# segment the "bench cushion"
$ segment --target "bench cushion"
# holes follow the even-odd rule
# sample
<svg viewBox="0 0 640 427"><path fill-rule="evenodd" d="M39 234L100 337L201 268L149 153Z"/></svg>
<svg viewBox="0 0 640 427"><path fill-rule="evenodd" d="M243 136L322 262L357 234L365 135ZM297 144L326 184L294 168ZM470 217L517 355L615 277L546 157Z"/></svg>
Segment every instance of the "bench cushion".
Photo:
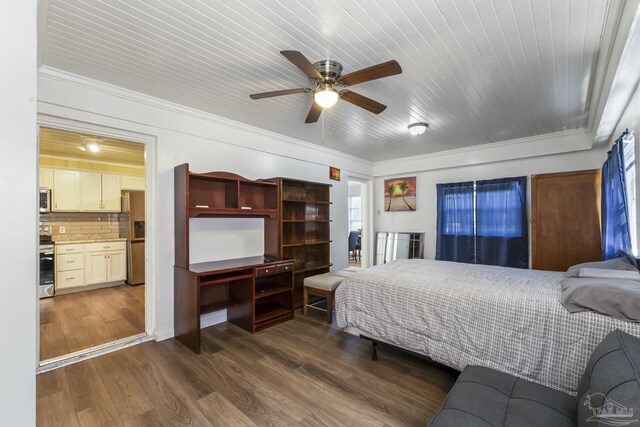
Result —
<svg viewBox="0 0 640 427"><path fill-rule="evenodd" d="M596 347L589 360L583 376L578 387L578 393L579 403L577 408L579 424L585 426L612 424L606 421L619 422L625 422L635 421L630 425L637 424L640 417L640 339L618 330L607 335L601 343ZM602 414L601 408L611 408L615 416L611 417L606 412Z"/></svg>
<svg viewBox="0 0 640 427"><path fill-rule="evenodd" d="M318 275L311 276L304 279L304 286L306 287L328 291L334 291L338 286L345 278L340 276L337 276L331 273L326 273Z"/></svg>
<svg viewBox="0 0 640 427"><path fill-rule="evenodd" d="M440 410L428 425L433 427L510 426L576 426L576 398L556 390L491 369L478 366L468 366L460 375Z"/></svg>

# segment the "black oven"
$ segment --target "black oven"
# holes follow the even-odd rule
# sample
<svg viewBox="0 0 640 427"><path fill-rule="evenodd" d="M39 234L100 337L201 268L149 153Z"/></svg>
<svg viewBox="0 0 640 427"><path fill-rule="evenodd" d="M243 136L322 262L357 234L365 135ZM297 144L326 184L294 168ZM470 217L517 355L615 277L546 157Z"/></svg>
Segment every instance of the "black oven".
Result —
<svg viewBox="0 0 640 427"><path fill-rule="evenodd" d="M54 245L41 245L39 252L40 263L39 290L39 297L41 298L50 297L54 295L55 260L54 253Z"/></svg>

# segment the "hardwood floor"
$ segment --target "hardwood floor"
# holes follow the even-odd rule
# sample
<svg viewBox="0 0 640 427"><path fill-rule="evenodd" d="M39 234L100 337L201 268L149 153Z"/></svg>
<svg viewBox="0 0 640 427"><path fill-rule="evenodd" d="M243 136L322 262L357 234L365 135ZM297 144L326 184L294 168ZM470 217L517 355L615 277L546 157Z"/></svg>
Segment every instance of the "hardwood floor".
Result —
<svg viewBox="0 0 640 427"><path fill-rule="evenodd" d="M144 332L144 306L145 302L144 291L144 286L133 286L124 285L115 287L57 296L40 300L40 360L44 360L138 334Z"/></svg>
<svg viewBox="0 0 640 427"><path fill-rule="evenodd" d="M371 343L349 335L325 323L322 316L303 317L296 312L296 318L253 335L228 323L218 325L202 330L202 354L194 354L175 339L142 344L42 374L37 377L37 424L41 426L64 426L123 425L127 426L190 425L218 426L261 425L363 425L424 426L438 409L457 377L456 372L380 344L378 362L371 361Z"/></svg>

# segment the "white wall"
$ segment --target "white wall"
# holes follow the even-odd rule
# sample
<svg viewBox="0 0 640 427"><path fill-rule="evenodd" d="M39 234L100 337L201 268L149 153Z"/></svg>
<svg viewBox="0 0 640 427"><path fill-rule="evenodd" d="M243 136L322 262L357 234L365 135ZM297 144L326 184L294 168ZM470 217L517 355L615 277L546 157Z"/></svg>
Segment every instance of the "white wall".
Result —
<svg viewBox="0 0 640 427"><path fill-rule="evenodd" d="M0 235L0 269L2 276L0 283L0 340L2 347L0 354L0 426L29 426L35 424L36 310L37 226L36 167L37 159L36 118L36 0L24 0L19 2L4 2L0 15L0 53L3 64L0 68L0 140L2 152L0 159L0 221L3 225Z"/></svg>
<svg viewBox="0 0 640 427"><path fill-rule="evenodd" d="M365 176L371 176L372 165L368 162L244 125L110 86L45 69L41 71L38 81L38 112L42 115L59 117L154 136L156 141L156 229L151 231L157 235L156 258L158 289L157 335L162 338L172 336L173 324L174 202L173 191L173 167L188 162L193 172L228 171L253 179L281 176L333 184L331 194L332 240L331 254L334 268L347 267L347 180L339 182L329 180L328 166L343 168L343 177L352 172ZM194 245L194 262L255 255L262 253L262 220L228 219L198 221ZM205 244L209 236L224 244L218 246Z"/></svg>
<svg viewBox="0 0 640 427"><path fill-rule="evenodd" d="M405 166L414 172L402 173L403 163L395 163L395 175L376 176L374 184L374 219L376 231L425 232L425 258L435 258L436 228L436 184L444 183L525 175L529 177L533 174L592 169L600 169L606 158L608 147L604 147L568 153L555 154L494 162L481 162L477 164L454 166L461 158L455 154L440 154L440 164L448 164L453 166L415 172L415 160L408 160ZM403 176L417 176L417 211L384 212L384 177ZM502 148L506 154L515 149L506 145ZM556 143L560 144L563 137L559 136ZM530 180L528 180L528 194L530 189ZM483 157L478 153L477 158ZM432 164L425 160L425 164Z"/></svg>

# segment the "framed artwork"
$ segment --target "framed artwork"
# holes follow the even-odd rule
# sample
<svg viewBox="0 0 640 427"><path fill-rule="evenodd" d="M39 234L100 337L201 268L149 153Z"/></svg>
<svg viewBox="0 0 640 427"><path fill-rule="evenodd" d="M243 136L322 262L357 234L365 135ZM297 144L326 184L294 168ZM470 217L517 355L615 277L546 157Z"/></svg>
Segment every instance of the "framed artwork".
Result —
<svg viewBox="0 0 640 427"><path fill-rule="evenodd" d="M330 179L338 181L340 181L340 169L334 167L330 167L329 175Z"/></svg>
<svg viewBox="0 0 640 427"><path fill-rule="evenodd" d="M416 176L413 177L409 177L385 179L384 184L384 211L416 211Z"/></svg>

